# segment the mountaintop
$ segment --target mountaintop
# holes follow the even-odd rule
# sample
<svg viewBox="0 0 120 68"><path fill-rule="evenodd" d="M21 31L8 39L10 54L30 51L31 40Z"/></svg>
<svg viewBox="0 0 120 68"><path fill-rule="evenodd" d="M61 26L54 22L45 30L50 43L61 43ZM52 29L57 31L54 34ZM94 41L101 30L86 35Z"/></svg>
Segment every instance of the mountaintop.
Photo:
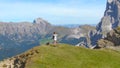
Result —
<svg viewBox="0 0 120 68"><path fill-rule="evenodd" d="M12 58L5 60L1 62L0 61L0 66L1 66L0 68L7 68L7 66L8 66L12 65L13 67L12 68L41 68L79 68L77 67L84 68L119 68L120 62L119 64L120 60L119 58L120 56L120 52L115 51L113 50L107 49L93 50L80 47L75 47L70 45L64 44L59 44L55 47L51 45L50 46L44 45L35 47L28 51L22 54Z"/></svg>

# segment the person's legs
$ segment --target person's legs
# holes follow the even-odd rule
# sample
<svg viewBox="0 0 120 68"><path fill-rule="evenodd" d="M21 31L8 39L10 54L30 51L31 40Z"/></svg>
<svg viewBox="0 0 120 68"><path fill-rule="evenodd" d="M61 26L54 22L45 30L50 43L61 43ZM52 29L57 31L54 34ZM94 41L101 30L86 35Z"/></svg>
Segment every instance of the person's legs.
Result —
<svg viewBox="0 0 120 68"><path fill-rule="evenodd" d="M54 45L56 46L57 45L57 41L55 39L54 41Z"/></svg>

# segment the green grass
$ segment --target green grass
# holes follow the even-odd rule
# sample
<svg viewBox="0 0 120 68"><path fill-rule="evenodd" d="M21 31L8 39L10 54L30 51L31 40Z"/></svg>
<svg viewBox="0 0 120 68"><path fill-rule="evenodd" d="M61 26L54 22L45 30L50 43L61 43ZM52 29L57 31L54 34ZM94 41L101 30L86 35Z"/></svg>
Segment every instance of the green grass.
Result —
<svg viewBox="0 0 120 68"><path fill-rule="evenodd" d="M106 49L94 50L78 47L76 47L64 44L60 44L56 47L50 46L40 46L33 49L37 49L39 52L39 54L35 54L28 62L26 65L26 68L120 68L119 65L120 67L120 52L117 52L112 50Z"/></svg>

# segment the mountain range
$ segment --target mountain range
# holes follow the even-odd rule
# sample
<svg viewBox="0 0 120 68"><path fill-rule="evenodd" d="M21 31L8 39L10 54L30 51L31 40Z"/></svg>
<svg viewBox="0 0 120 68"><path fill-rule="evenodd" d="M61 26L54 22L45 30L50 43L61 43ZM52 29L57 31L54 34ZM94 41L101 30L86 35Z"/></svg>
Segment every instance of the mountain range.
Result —
<svg viewBox="0 0 120 68"><path fill-rule="evenodd" d="M56 26L52 25L48 22L44 20L41 18L39 18L35 19L32 23L28 22L14 23L12 23L0 22L0 56L1 54L0 59L1 60L5 58L11 57L15 55L19 54L40 44L42 44L41 40L46 39L50 38L49 39L48 43L51 39L52 35L53 32L57 32L59 36L58 37L59 42L62 43L74 44L74 45L80 42L79 39L80 37L85 35L86 34L88 34L85 32L89 31L89 29L93 29L92 25L90 28L86 27L89 25L80 26L75 28L71 28L60 26ZM86 33L84 34L82 34L82 33ZM47 43L46 41L45 43ZM76 42L73 42L74 41ZM9 52L11 53L8 53Z"/></svg>

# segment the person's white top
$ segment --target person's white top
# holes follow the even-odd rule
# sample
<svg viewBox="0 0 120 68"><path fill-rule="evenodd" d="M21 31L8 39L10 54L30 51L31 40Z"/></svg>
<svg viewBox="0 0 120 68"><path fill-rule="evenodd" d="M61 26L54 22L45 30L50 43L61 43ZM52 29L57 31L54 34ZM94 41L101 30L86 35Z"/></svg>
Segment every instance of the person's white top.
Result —
<svg viewBox="0 0 120 68"><path fill-rule="evenodd" d="M56 40L57 42L57 34L53 34L55 42Z"/></svg>

